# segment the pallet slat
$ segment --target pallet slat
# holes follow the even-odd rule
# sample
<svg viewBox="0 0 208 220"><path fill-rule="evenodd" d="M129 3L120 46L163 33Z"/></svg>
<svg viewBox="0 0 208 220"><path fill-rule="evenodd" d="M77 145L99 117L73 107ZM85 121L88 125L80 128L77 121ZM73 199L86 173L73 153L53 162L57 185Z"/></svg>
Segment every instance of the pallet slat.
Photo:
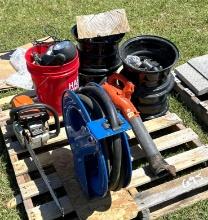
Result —
<svg viewBox="0 0 208 220"><path fill-rule="evenodd" d="M27 212L29 220L51 220L62 216L56 205L54 201L52 201L35 207L27 210ZM64 196L60 198L59 197L59 201L64 210L64 213L67 214L73 212L73 208L68 197L69 196Z"/></svg>
<svg viewBox="0 0 208 220"><path fill-rule="evenodd" d="M181 120L176 114L172 113L165 116L148 121L144 122L144 124L147 129L149 133L163 129L171 126L181 122ZM61 138L63 140L65 137L66 139L65 128L61 127L59 136L54 138L48 141L51 141L50 144L53 143L60 141ZM7 125L6 127L6 131L3 130L5 137L9 137L14 136L14 133L11 125ZM126 132L128 135L130 140L131 139L136 138L132 130L130 130Z"/></svg>
<svg viewBox="0 0 208 220"><path fill-rule="evenodd" d="M189 128L185 129L183 129L161 137L157 138L153 140L157 147L159 151L161 151L178 146L185 143L192 141L198 138L198 135ZM134 160L136 160L145 157L144 152L139 145L135 145L131 147L131 152L133 159Z"/></svg>
<svg viewBox="0 0 208 220"><path fill-rule="evenodd" d="M206 192L198 192L196 195L185 198L171 204L167 205L166 206L159 209L151 213L150 214L151 220L157 219L162 216L166 215L175 211L186 207L192 205L197 202L201 201L206 200L208 199L208 191L204 191Z"/></svg>
<svg viewBox="0 0 208 220"><path fill-rule="evenodd" d="M181 122L181 119L174 113L170 113L164 116L147 121L144 122L144 124L147 129L149 133L156 131L166 128ZM3 130L5 137L9 137L14 136L14 133L12 128L11 125L8 125L5 131L3 126ZM9 110L4 111L0 112L0 116L3 117L4 117L4 121L9 119ZM127 133L130 139L135 138L135 137L134 133L130 130L131 131L127 131ZM61 128L61 133L63 132L64 128Z"/></svg>
<svg viewBox="0 0 208 220"><path fill-rule="evenodd" d="M30 157L14 162L13 165L14 171L16 176L22 175L22 174L30 172L37 170L37 169L34 163ZM52 160L50 156L52 152L50 151L48 152L44 152L46 153L40 154L39 153L38 158L42 166L43 167L44 167L48 166L52 164Z"/></svg>
<svg viewBox="0 0 208 220"><path fill-rule="evenodd" d="M10 138L5 138L5 142L9 155L16 155L20 153L26 152L27 150L20 145L18 141L12 141L12 139Z"/></svg>
<svg viewBox="0 0 208 220"><path fill-rule="evenodd" d="M6 121L9 120L9 111L1 111L1 108L0 110L0 126L6 125ZM2 128L4 128L3 126Z"/></svg>
<svg viewBox="0 0 208 220"><path fill-rule="evenodd" d="M181 122L181 119L174 113L170 113L164 116L147 121L144 122L144 124L149 133L153 132L158 131L171 126ZM131 131L127 131L127 133L129 137L129 139L135 138L135 137L134 133L130 130Z"/></svg>
<svg viewBox="0 0 208 220"><path fill-rule="evenodd" d="M159 150L160 151L185 143L195 139L198 137L191 129L184 129L179 131L178 131L165 136L163 136L154 140L154 141L156 145ZM15 174L18 175L36 170L36 167L31 158L25 158L24 160L20 160L14 163L14 166ZM131 150L132 156L134 161L135 160L141 158L145 155L142 149L138 146L133 146ZM38 155L40 161L43 167L51 164L53 162L49 159L48 158L48 154L52 153L49 150L49 152L41 154Z"/></svg>
<svg viewBox="0 0 208 220"><path fill-rule="evenodd" d="M16 95L10 95L12 96L7 96L0 99L0 108L4 105L10 103L11 99Z"/></svg>
<svg viewBox="0 0 208 220"><path fill-rule="evenodd" d="M42 178L37 178L39 179L32 180L28 182L19 185L19 186L21 193L23 199L27 199L44 193L48 191L48 189ZM62 186L62 183L56 172L48 175L47 176L52 188L55 189L56 189Z"/></svg>
<svg viewBox="0 0 208 220"><path fill-rule="evenodd" d="M172 113L171 113L164 116L148 121L144 122L145 125L149 133L156 131L169 127L178 123L182 121L181 120L176 114ZM61 128L59 136L49 140L46 146L54 143L61 142L68 143L65 131L65 128ZM12 144L14 143L16 146L8 147L11 149L8 149L11 154L16 154L25 152L28 150L16 145L18 144L17 140L15 143L13 140ZM6 138L10 137L14 135L13 129L12 129L11 125L7 125L7 126L2 128L2 131L4 135L4 138ZM127 131L127 133L130 139L134 138L135 136L132 131ZM11 145L11 140L6 141L9 142Z"/></svg>
<svg viewBox="0 0 208 220"><path fill-rule="evenodd" d="M157 186L151 188L140 193L140 191L135 198L139 207L140 210L153 207L159 204L161 204L178 196L184 194L202 187L208 185L208 167L206 168L199 170L201 171L196 171L190 174L181 177L176 179Z"/></svg>
<svg viewBox="0 0 208 220"><path fill-rule="evenodd" d="M179 154L166 159L166 161L170 164L175 166L177 172L188 168L193 166L204 162L208 160L208 146L206 145L205 145ZM145 167L134 170L130 184L127 188L136 187L143 185L159 178L158 176L153 176L149 170L147 165Z"/></svg>

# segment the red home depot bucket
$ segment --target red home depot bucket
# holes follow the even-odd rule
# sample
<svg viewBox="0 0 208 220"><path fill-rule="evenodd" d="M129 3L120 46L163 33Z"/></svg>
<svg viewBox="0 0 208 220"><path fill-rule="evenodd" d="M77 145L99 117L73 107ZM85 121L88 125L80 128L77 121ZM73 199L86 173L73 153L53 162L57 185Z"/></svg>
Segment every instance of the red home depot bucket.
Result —
<svg viewBox="0 0 208 220"><path fill-rule="evenodd" d="M78 51L75 58L69 62L63 65L57 66L43 66L39 65L34 62L33 53L44 54L48 48L52 44L48 43L42 43L31 48L27 50L25 56L28 70L31 74L32 79L34 83L37 95L40 102L47 104L55 108L59 115L62 115L62 96L63 92L67 89L74 90L79 87L78 74L79 62Z"/></svg>

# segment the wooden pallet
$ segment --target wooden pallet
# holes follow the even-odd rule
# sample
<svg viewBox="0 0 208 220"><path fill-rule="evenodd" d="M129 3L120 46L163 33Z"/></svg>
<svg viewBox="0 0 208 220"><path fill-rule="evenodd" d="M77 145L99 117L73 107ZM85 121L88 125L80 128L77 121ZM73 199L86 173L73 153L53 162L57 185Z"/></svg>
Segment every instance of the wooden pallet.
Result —
<svg viewBox="0 0 208 220"><path fill-rule="evenodd" d="M184 83L175 76L175 85L174 90L179 94L182 101L195 113L199 120L200 121L205 125L208 126L208 95L206 94L207 95L198 96L193 93L185 83Z"/></svg>
<svg viewBox="0 0 208 220"><path fill-rule="evenodd" d="M200 142L196 133L189 128L184 127L180 118L175 113L169 113L162 117L145 122L145 126L152 136L159 150L165 155L167 162L175 166L177 171L177 178L173 179L167 176L158 177L152 175L147 164L145 165L144 153L136 142L134 135L131 130L127 132L130 140L133 166L134 168L131 182L127 189L109 193L104 199L100 199L88 200L83 194L74 176L72 157L63 126L59 136L49 141L46 146L36 149L34 149L51 182L52 187L56 192L63 207L66 215L66 219L74 218L85 219L132 219L140 215L149 216L153 219L166 214L175 210L208 198L208 193L206 189L208 182L208 168L204 166L208 158L208 146L204 145ZM14 171L17 182L28 218L33 220L40 219L54 219L61 216L50 196L47 189L39 175L34 164L27 151L20 146L14 135L9 119L8 110L0 112L0 118L4 117L1 127L7 149ZM6 99L2 101L5 103ZM0 99L0 105L2 104Z"/></svg>

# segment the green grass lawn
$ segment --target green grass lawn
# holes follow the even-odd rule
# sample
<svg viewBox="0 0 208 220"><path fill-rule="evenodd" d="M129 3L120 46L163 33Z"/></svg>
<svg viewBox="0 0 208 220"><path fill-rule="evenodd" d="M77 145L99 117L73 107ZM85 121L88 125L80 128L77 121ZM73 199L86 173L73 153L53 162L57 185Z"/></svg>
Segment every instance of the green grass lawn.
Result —
<svg viewBox="0 0 208 220"><path fill-rule="evenodd" d="M126 34L125 39L142 34L153 34L168 38L176 44L180 51L180 59L178 64L182 63L194 56L198 56L208 53L208 2L205 0L131 0L125 1L119 0L115 1L99 0L50 0L46 1L36 0L0 0L0 51L6 51L17 47L20 45L30 42L34 39L38 39L44 36L43 27L47 25L52 25L58 29L59 37L71 39L70 30L75 21L75 16L85 14L96 13L118 8L125 8L127 13L131 29L130 33ZM11 166L8 161L8 157L6 153L0 136L0 215L0 219L21 219L25 217L23 209L6 209L5 205L9 198L18 193ZM197 122L193 114L179 101L177 97L172 96L170 100L170 109L178 114L184 121L187 126L189 126L200 136L201 140L208 143L208 136L201 126ZM204 201L197 204L174 213L162 218L163 219L175 219L179 220L192 219L208 219L208 201ZM6 95L0 94L0 98Z"/></svg>

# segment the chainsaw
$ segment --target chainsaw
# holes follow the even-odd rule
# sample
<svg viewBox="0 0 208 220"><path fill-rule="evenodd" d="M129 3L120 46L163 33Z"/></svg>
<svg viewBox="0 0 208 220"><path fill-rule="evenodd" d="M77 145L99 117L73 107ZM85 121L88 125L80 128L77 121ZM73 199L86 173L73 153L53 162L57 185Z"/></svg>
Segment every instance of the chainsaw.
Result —
<svg viewBox="0 0 208 220"><path fill-rule="evenodd" d="M10 112L10 117L13 124L13 129L16 136L21 146L27 149L40 174L50 193L61 213L64 215L63 210L57 197L51 186L38 158L35 154L34 149L42 146L46 144L48 140L55 137L59 135L60 129L60 125L58 116L55 110L51 107L45 104L39 103L34 103L32 99L28 96L23 95L19 95L14 97L11 102L12 108ZM55 131L50 131L48 123L51 115L53 116L55 123Z"/></svg>
<svg viewBox="0 0 208 220"><path fill-rule="evenodd" d="M161 175L169 173L173 176L177 174L174 166L170 165L165 161L155 145L150 135L146 129L142 121L139 113L131 101L131 96L134 91L134 84L127 80L124 76L120 74L115 73L109 77L107 81L101 85L111 98L116 107L120 110L125 118L130 124L135 135L135 136L143 149L146 155L146 157L149 162L150 167L152 171L155 175Z"/></svg>

